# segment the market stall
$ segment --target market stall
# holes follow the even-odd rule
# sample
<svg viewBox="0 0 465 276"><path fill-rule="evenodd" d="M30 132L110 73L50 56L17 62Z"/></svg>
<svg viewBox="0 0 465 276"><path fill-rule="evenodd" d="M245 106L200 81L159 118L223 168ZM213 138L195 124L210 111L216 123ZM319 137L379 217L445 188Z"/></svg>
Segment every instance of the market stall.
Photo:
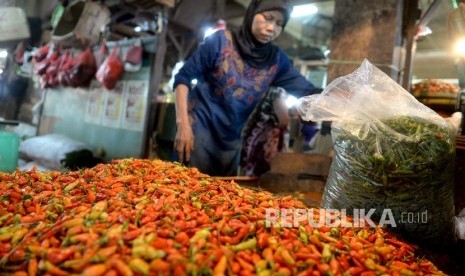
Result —
<svg viewBox="0 0 465 276"><path fill-rule="evenodd" d="M162 9L158 10L158 5L170 5L170 1L144 1L124 0L124 9L113 10L109 18L101 1L75 1L72 6L83 8L85 16L95 16L95 11L102 11L104 25L111 23L104 42L86 20L73 22L88 32L86 37L67 32L67 25L58 23L54 33L56 44L43 45L34 55L33 70L36 83L45 90L38 134L68 136L85 143L82 149L103 153L101 163L87 167L62 167L61 153L54 168L11 169L0 173L0 275L262 275L461 275L464 266L460 263L465 251L455 232L461 218L457 209L463 202L462 193L453 190L462 178L463 168L463 141L455 139L456 130L437 112L425 106L430 103L436 81L429 81L412 95L365 59L360 69L330 84L322 97L315 98L318 108L304 106L300 116L314 120L334 121L332 132L335 156L288 153L278 154L267 173L260 177L214 177L176 162L145 158L147 138L153 133L152 124L157 127L159 141L172 141L174 129L164 123L175 121L174 106L169 100L157 110L158 126L153 121L152 102L159 90L165 27ZM144 10L156 11L158 28L147 30L149 36L121 39L124 35L139 36L126 16L136 15L146 18ZM126 53L140 53L142 47L144 55L124 68L124 62L133 60ZM356 66L340 60L327 64ZM94 47L79 47L95 38ZM450 99L458 93L447 85L451 92L445 98ZM383 62L378 62L384 71L392 68ZM94 9L84 8L90 2Z"/></svg>
<svg viewBox="0 0 465 276"><path fill-rule="evenodd" d="M454 152L453 135L444 119L424 106L366 60L357 71L330 84L323 93L304 100L303 117L331 115L335 122L335 151L321 205L310 207L291 195L285 196L258 189L243 188L234 182L207 175L178 163L144 159L119 159L87 169L71 171L40 171L36 169L0 174L1 207L0 212L0 267L10 274L50 275L153 275L345 275L446 275L425 252L438 249L455 250L452 177ZM386 95L379 87L390 87L391 101L405 97L399 109L377 101L377 97ZM347 108L358 109L349 118ZM362 71L376 75L366 79ZM352 92L342 98L339 91ZM324 107L339 106L329 112ZM375 120L376 113L384 119ZM373 107L377 112L365 112ZM320 101L318 105L312 105L312 101ZM337 119L338 113L346 115ZM371 105L374 101L382 106Z"/></svg>
<svg viewBox="0 0 465 276"><path fill-rule="evenodd" d="M460 90L457 79L442 80L438 79L427 79L425 80L417 80L412 84L411 91L412 95L417 98L421 102L431 108L440 114L444 117L450 117L453 113L457 111L456 107L458 95Z"/></svg>
<svg viewBox="0 0 465 276"><path fill-rule="evenodd" d="M9 95L27 94L25 101L31 100L32 110L27 110L27 116L32 115L30 121L21 114L20 128L9 130L17 132L21 140L35 136L61 135L85 144L92 154L106 160L115 158L148 156L150 135L153 131L153 120L154 106L152 102L157 96L162 77L167 10L174 5L171 1L124 1L108 3L100 3L93 1L67 1L53 6L53 16L50 20L51 30L48 37L43 35L40 46L34 47L24 40L29 34L27 25L23 26L24 12L16 16L2 13L2 27L1 48L7 42L13 46L17 45L26 46L14 52L8 49L8 68L11 72L8 77L8 91L1 95L1 101L8 105ZM31 159L28 151L20 147L19 156L23 158L17 165L33 162L39 166L47 168L40 160L49 159L50 154ZM25 81L27 87L23 92L16 86L10 84L13 75ZM60 151L60 141L51 141L47 148L54 152ZM22 127L26 125L37 130L31 135L22 133ZM23 11L19 8L10 7L4 11ZM19 112L22 103L17 103L15 109ZM28 99L32 93L37 99ZM62 160L51 160L58 163ZM135 26L141 28L134 31Z"/></svg>
<svg viewBox="0 0 465 276"><path fill-rule="evenodd" d="M159 51L164 52L158 46L163 43L163 29L164 5L154 3L147 7L148 11L143 14L135 11L140 9L141 2L133 1L107 7L94 2L76 1L68 7L54 30L51 42L37 51L34 73L40 77L40 84L44 90L42 111L38 132L39 136L55 132L89 144L96 151L106 152L104 158L108 160L132 156L142 157L147 155L149 126L153 125L151 116L152 99L157 97L161 66ZM138 21L149 20L151 15L155 15L155 19L150 19L148 28L138 32L130 31L129 25L142 23ZM125 19L125 7L134 9L131 20ZM41 52L49 57L39 60ZM67 21L67 16L74 15L72 22ZM102 34L101 30L105 26L110 29ZM94 47L81 48L86 44ZM51 65L57 64L56 71ZM67 45L73 48L64 49Z"/></svg>

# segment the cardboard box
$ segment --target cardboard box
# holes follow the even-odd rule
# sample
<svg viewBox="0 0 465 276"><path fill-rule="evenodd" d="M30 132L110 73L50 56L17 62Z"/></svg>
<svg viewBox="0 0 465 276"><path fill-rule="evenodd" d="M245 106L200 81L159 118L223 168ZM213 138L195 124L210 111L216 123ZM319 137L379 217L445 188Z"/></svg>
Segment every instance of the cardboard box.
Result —
<svg viewBox="0 0 465 276"><path fill-rule="evenodd" d="M56 41L65 46L73 46L77 47L82 46L83 42L87 43L91 45L98 43L100 39L101 32L110 21L110 17L111 15L107 7L96 2L91 2L82 0L80 1L76 1L69 5L66 9L53 32L52 33L52 40Z"/></svg>
<svg viewBox="0 0 465 276"><path fill-rule="evenodd" d="M0 42L15 41L26 39L30 37L30 33L29 26L27 22L27 18L24 12L21 8L15 7L4 7L0 9Z"/></svg>
<svg viewBox="0 0 465 276"><path fill-rule="evenodd" d="M165 5L171 8L173 8L175 5L175 0L155 0L156 3Z"/></svg>
<svg viewBox="0 0 465 276"><path fill-rule="evenodd" d="M145 9L153 8L154 7L160 5L164 5L168 7L173 8L175 5L175 0L125 0L123 1L129 5L129 6L134 7Z"/></svg>

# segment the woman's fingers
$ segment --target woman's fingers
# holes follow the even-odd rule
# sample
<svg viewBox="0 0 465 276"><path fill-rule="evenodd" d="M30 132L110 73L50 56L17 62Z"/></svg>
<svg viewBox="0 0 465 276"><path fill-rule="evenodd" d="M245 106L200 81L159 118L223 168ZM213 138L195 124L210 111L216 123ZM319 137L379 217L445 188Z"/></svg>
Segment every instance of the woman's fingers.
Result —
<svg viewBox="0 0 465 276"><path fill-rule="evenodd" d="M175 148L178 154L178 156L179 162L183 163L184 161L188 162L190 160L191 152L193 149L193 140L186 140L188 141L180 140L176 140L175 143Z"/></svg>
<svg viewBox="0 0 465 276"><path fill-rule="evenodd" d="M184 159L185 145L185 141L180 139L176 139L175 142L175 150L177 151L178 157L178 161L182 163L183 163Z"/></svg>
<svg viewBox="0 0 465 276"><path fill-rule="evenodd" d="M181 163L183 163L184 155L184 143L181 141L176 139L175 142L175 149L178 155L178 161Z"/></svg>
<svg viewBox="0 0 465 276"><path fill-rule="evenodd" d="M190 159L192 149L193 151L194 143L194 138L191 127L189 126L186 128L179 128L175 139L175 148L178 154L178 156L179 162L183 163L184 161L188 162Z"/></svg>
<svg viewBox="0 0 465 276"><path fill-rule="evenodd" d="M186 162L190 161L190 157L192 149L192 140L190 140L186 142L185 147L185 160Z"/></svg>

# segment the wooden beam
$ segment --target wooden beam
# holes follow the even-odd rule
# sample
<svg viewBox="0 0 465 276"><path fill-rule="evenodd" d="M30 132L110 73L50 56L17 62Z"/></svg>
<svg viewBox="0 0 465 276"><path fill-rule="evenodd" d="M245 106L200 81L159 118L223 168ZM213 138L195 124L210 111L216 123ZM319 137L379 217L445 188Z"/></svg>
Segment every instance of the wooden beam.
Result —
<svg viewBox="0 0 465 276"><path fill-rule="evenodd" d="M158 96L159 92L160 83L163 76L164 65L164 59L166 52L167 24L164 23L161 32L158 36L157 46L156 53L152 55L154 59L152 60L151 67L151 71L150 86L148 100L148 113L147 124L143 134L143 140L141 152L143 153L143 158L148 158L150 153L150 139L154 131L155 120L156 116L156 100ZM162 10L162 14L163 18L166 18L168 11L168 7L164 6Z"/></svg>
<svg viewBox="0 0 465 276"><path fill-rule="evenodd" d="M399 83L402 87L408 91L410 90L412 73L412 68L413 58L415 54L416 50L416 37L417 29L416 22L419 17L418 2L417 0L412 1L405 1L403 7L404 11L403 18L403 35L406 42L405 45L405 60L404 69L399 72L402 75L398 77L400 81Z"/></svg>

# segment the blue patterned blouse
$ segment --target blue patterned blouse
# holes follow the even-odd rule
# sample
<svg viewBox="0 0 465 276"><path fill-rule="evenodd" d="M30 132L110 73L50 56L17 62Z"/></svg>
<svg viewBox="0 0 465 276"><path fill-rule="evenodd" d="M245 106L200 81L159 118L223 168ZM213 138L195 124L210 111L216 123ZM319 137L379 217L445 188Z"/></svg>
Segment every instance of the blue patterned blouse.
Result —
<svg viewBox="0 0 465 276"><path fill-rule="evenodd" d="M265 69L259 69L249 66L246 60L242 59L235 47L230 31L220 30L205 39L194 53L186 62L175 77L174 88L179 84L184 84L191 88L188 97L189 116L191 120L195 138L194 150L192 154L190 165L198 167L200 171L212 175L236 175L241 147L241 132L249 116L271 86L278 86L284 88L286 92L297 97L319 92L320 90L316 88L299 73L292 65L285 53L279 50L277 55L275 64ZM193 88L191 84L193 79L197 79L197 83Z"/></svg>

